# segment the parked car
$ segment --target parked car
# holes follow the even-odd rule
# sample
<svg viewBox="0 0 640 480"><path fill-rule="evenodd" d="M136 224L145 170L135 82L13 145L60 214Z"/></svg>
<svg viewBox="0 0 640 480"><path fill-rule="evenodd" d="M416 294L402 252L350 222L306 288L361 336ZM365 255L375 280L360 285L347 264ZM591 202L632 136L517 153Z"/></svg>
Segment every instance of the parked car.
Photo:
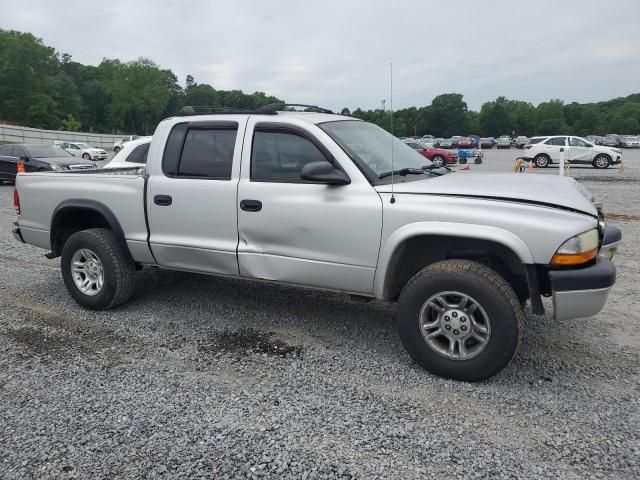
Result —
<svg viewBox="0 0 640 480"><path fill-rule="evenodd" d="M123 147L113 158L108 164L102 168L106 169L128 168L144 166L146 164L149 147L152 137L140 137L138 139L125 143Z"/></svg>
<svg viewBox="0 0 640 480"><path fill-rule="evenodd" d="M502 136L498 138L497 145L497 149L510 149L511 147L511 138L507 135L502 135Z"/></svg>
<svg viewBox="0 0 640 480"><path fill-rule="evenodd" d="M526 151L522 157L526 160L532 160L537 168L545 168L552 164L560 162L561 154L564 153L566 161L572 164L590 164L597 169L607 168L611 165L622 163L622 155L620 149L601 146L597 146L583 138L574 136L551 136L547 137L533 137L525 147Z"/></svg>
<svg viewBox="0 0 640 480"><path fill-rule="evenodd" d="M452 136L451 138L451 142L452 148L458 148L460 138L462 137L458 136Z"/></svg>
<svg viewBox="0 0 640 480"><path fill-rule="evenodd" d="M620 147L620 143L618 135L613 134L609 134L602 138L600 145L606 146L609 147L619 148Z"/></svg>
<svg viewBox="0 0 640 480"><path fill-rule="evenodd" d="M470 135L469 138L471 142L471 148L478 148L480 144L480 137L476 135Z"/></svg>
<svg viewBox="0 0 640 480"><path fill-rule="evenodd" d="M443 140L442 138L435 138L433 142L433 146L436 147L440 147Z"/></svg>
<svg viewBox="0 0 640 480"><path fill-rule="evenodd" d="M492 149L495 143L495 139L492 137L483 137L479 139L480 148L485 149Z"/></svg>
<svg viewBox="0 0 640 480"><path fill-rule="evenodd" d="M640 148L640 138L636 136L632 136L628 135L629 136L623 136L619 137L619 146L623 148Z"/></svg>
<svg viewBox="0 0 640 480"><path fill-rule="evenodd" d="M445 149L449 149L454 148L453 144L452 139L441 139L439 143L439 147Z"/></svg>
<svg viewBox="0 0 640 480"><path fill-rule="evenodd" d="M525 136L518 136L516 139L515 144L516 148L518 148L522 149L526 145L529 143L529 138Z"/></svg>
<svg viewBox="0 0 640 480"><path fill-rule="evenodd" d="M445 165L456 164L457 162L457 155L451 150L440 149L440 148L429 147L419 142L413 141L405 141L405 143L426 158L432 161L438 167Z"/></svg>
<svg viewBox="0 0 640 480"><path fill-rule="evenodd" d="M134 135L127 135L129 136L124 136L119 140L114 143L113 148L114 152L117 153L120 151L127 142L132 141L138 138L138 136Z"/></svg>
<svg viewBox="0 0 640 480"><path fill-rule="evenodd" d="M23 163L26 172L79 170L96 169L96 163L79 160L62 148L54 145L40 144L7 144L0 147L0 180L14 182L18 168L18 163Z"/></svg>
<svg viewBox="0 0 640 480"><path fill-rule="evenodd" d="M82 142L54 142L54 144L62 148L75 157L80 157L86 160L102 161L107 159L107 152L103 149L94 147Z"/></svg>
<svg viewBox="0 0 640 480"><path fill-rule="evenodd" d="M402 342L417 363L437 375L467 381L483 380L499 372L511 361L521 341L526 318L521 305L530 300L532 313L540 315L546 310L541 297L553 297L555 319L584 318L600 312L615 281L614 252L622 234L619 229L606 225L600 207L591 194L571 177L504 173L459 174L437 167L383 129L366 122L326 113L278 111L276 106L249 113L199 115L190 110L161 122L155 131L144 172L134 168L116 174L102 169L90 174L37 172L17 175L14 205L18 217L12 231L16 239L48 250L47 258L61 257L62 278L71 296L85 308L105 310L126 302L134 288L136 271L143 265L331 290L397 303L397 323Z"/></svg>
<svg viewBox="0 0 640 480"><path fill-rule="evenodd" d="M474 147L474 144L472 140L468 137L460 137L458 141L458 148L468 149Z"/></svg>

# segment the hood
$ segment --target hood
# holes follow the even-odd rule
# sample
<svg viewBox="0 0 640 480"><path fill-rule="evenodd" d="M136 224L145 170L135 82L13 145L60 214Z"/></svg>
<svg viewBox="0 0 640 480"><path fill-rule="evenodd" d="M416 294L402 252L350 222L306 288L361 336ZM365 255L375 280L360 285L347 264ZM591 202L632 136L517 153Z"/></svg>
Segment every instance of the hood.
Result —
<svg viewBox="0 0 640 480"><path fill-rule="evenodd" d="M394 184L394 190L395 194L426 194L450 196L471 197L502 200L541 205L578 211L589 215L596 216L597 212L592 195L572 178L555 175L537 174L494 173L466 173L459 172L434 178L430 177L421 180ZM381 193L391 193L391 184L376 186L377 191Z"/></svg>
<svg viewBox="0 0 640 480"><path fill-rule="evenodd" d="M69 157L58 157L36 158L35 160L43 162L50 164L56 164L65 166L76 165L81 165L85 164L90 165L94 165L94 163L92 162L80 159L71 156Z"/></svg>

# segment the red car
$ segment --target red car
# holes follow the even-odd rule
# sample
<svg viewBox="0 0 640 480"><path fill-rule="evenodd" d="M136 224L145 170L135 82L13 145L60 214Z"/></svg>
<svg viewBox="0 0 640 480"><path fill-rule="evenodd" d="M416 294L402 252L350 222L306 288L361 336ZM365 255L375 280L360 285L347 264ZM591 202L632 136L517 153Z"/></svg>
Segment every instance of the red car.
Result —
<svg viewBox="0 0 640 480"><path fill-rule="evenodd" d="M416 150L422 155L430 160L438 166L453 164L457 164L457 155L455 151L431 147L428 147L416 141L404 141L407 145Z"/></svg>
<svg viewBox="0 0 640 480"><path fill-rule="evenodd" d="M464 149L469 149L474 147L474 144L470 137L460 137L458 144L458 147Z"/></svg>

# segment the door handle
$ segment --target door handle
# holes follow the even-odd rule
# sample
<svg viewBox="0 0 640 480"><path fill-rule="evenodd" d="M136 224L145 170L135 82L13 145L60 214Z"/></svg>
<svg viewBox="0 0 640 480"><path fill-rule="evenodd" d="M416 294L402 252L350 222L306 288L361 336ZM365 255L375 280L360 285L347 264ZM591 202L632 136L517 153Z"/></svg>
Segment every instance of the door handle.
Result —
<svg viewBox="0 0 640 480"><path fill-rule="evenodd" d="M163 206L170 206L172 203L172 197L168 195L155 195L154 198L154 202L156 205Z"/></svg>
<svg viewBox="0 0 640 480"><path fill-rule="evenodd" d="M246 199L248 200L242 200L240 203L240 208L245 211L250 212L257 212L261 210L262 208L262 202L258 200L252 200Z"/></svg>

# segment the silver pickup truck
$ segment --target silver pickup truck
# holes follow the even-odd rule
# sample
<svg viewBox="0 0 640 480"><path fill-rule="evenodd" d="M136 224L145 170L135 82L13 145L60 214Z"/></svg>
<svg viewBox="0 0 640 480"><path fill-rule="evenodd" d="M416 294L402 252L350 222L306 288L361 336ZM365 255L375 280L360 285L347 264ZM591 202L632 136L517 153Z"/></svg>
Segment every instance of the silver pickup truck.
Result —
<svg viewBox="0 0 640 480"><path fill-rule="evenodd" d="M548 175L500 173L470 174L437 167L385 131L367 122L327 113L282 111L274 107L254 112L202 114L187 108L182 115L162 121L153 135L145 168L83 172L57 172L18 174L14 201L18 217L14 230L15 238L48 250L47 258L61 257L62 277L72 297L83 307L106 310L127 301L135 285L135 272L146 265L192 272L262 280L349 293L386 302L397 302L397 320L401 339L412 357L425 369L445 377L476 382L496 374L510 362L521 342L524 320L523 305L529 300L534 314L544 314L543 297L552 297L556 319L593 316L601 310L615 281L614 251L621 238L620 230L606 225L601 209L589 192L571 178Z"/></svg>

